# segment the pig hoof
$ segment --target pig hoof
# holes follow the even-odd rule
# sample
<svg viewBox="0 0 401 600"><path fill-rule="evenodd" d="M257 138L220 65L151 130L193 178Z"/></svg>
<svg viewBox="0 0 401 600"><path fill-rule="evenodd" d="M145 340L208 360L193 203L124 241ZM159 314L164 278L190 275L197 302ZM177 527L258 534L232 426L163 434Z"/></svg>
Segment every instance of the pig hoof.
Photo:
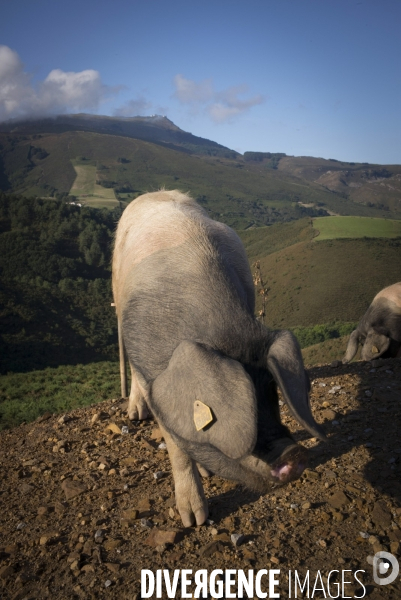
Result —
<svg viewBox="0 0 401 600"><path fill-rule="evenodd" d="M306 466L307 462L307 450L301 446L295 445L289 448L276 462L272 467L271 472L272 477L279 483L287 483L300 477Z"/></svg>
<svg viewBox="0 0 401 600"><path fill-rule="evenodd" d="M194 525L198 526L204 524L208 517L208 510L207 506L206 506L192 512L192 510L185 510L179 511L184 527L190 527Z"/></svg>
<svg viewBox="0 0 401 600"><path fill-rule="evenodd" d="M198 526L203 524L208 517L208 504L202 489L190 489L188 494L180 494L176 492L176 497L177 509L181 517L184 526L187 527L194 525Z"/></svg>
<svg viewBox="0 0 401 600"><path fill-rule="evenodd" d="M149 417L149 411L145 401L142 399L138 401L129 402L128 411L127 409L128 416L130 420L143 420Z"/></svg>

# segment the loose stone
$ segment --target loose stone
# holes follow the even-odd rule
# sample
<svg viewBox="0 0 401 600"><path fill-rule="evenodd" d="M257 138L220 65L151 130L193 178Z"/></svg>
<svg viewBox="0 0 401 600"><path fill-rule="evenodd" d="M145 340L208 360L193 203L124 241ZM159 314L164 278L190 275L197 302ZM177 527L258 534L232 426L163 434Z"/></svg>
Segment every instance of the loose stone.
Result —
<svg viewBox="0 0 401 600"><path fill-rule="evenodd" d="M233 533L235 534L231 534L231 540L234 546L239 546L244 543L245 539L245 536L242 534L237 534Z"/></svg>
<svg viewBox="0 0 401 600"><path fill-rule="evenodd" d="M140 522L142 527L150 529L152 527L152 523L148 520L144 518L142 518Z"/></svg>
<svg viewBox="0 0 401 600"><path fill-rule="evenodd" d="M337 491L328 499L328 503L333 507L338 509L345 505L349 503L349 500L347 496L341 491Z"/></svg>

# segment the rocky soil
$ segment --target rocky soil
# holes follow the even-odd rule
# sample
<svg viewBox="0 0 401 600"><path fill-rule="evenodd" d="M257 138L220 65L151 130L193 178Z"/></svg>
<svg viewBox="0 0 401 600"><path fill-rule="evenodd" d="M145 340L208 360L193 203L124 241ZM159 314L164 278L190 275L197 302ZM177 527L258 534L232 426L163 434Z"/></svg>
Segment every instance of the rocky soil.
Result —
<svg viewBox="0 0 401 600"><path fill-rule="evenodd" d="M335 367L321 366L310 368L312 409L318 421L324 423L329 436L328 445L309 438L289 416L283 405L283 417L298 440L310 449L310 463L300 480L261 496L215 476L203 480L210 507L210 520L202 527L183 529L175 508L171 468L161 435L154 421L128 422L123 399L115 399L64 415L44 415L35 422L0 434L0 596L2 600L114 598L139 600L141 569L168 569L172 575L174 569L244 569L280 569L280 598L289 598L288 583L289 571L297 570L301 579L310 571L310 598L328 598L327 577L331 570L346 571L345 581L351 581L339 596L332 577L331 597L401 598L400 577L387 586L374 584L368 557L383 549L399 557L401 536L401 412L401 360L393 359ZM364 588L352 576L359 569L366 572L358 575ZM318 572L321 576L312 595Z"/></svg>

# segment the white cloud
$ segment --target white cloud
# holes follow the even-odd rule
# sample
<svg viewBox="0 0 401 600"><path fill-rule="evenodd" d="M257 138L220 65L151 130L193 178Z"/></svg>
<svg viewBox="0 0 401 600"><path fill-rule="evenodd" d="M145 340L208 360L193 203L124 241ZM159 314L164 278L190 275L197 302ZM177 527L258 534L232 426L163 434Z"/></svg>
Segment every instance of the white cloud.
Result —
<svg viewBox="0 0 401 600"><path fill-rule="evenodd" d="M86 110L92 111L97 110L101 102L109 95L115 93L119 89L106 86L101 82L100 73L94 70L86 70L79 72L65 72L59 69L52 70L44 81L34 86L30 75L24 71L23 65L17 53L6 46L0 46L0 121L12 118L24 118L34 116L46 116Z"/></svg>
<svg viewBox="0 0 401 600"><path fill-rule="evenodd" d="M215 103L206 108L209 114L213 121L220 123L229 120L238 115L242 112L240 108L232 106L227 106L221 103Z"/></svg>
<svg viewBox="0 0 401 600"><path fill-rule="evenodd" d="M22 103L31 103L33 99L33 92L28 74L24 73L23 66L17 53L6 46L0 46L0 121L13 116L17 116Z"/></svg>
<svg viewBox="0 0 401 600"><path fill-rule="evenodd" d="M262 103L265 101L262 95L258 95L244 100L239 99L239 95L246 93L248 86L242 85L228 88L228 89L216 94L216 98L218 102L214 103L208 107L208 111L212 119L216 122L222 122L227 121L247 111L254 106Z"/></svg>
<svg viewBox="0 0 401 600"><path fill-rule="evenodd" d="M38 98L41 105L47 110L60 111L69 110L78 111L86 109L95 110L99 105L105 94L105 90L98 72L94 70L85 70L81 72L64 72L59 69L51 71L39 88L39 94Z"/></svg>
<svg viewBox="0 0 401 600"><path fill-rule="evenodd" d="M147 100L143 97L138 97L140 98L130 100L125 104L114 111L115 116L129 117L136 116L145 116L149 115L152 111L152 103Z"/></svg>
<svg viewBox="0 0 401 600"><path fill-rule="evenodd" d="M263 96L259 95L246 99L242 100L239 96L247 92L247 85L234 86L218 92L214 91L211 79L206 79L198 83L192 80L186 78L179 74L174 77L174 84L176 89L174 95L182 104L195 105L199 106L203 105L206 112L216 123L220 123L229 121L247 111L254 106L263 103L265 100Z"/></svg>
<svg viewBox="0 0 401 600"><path fill-rule="evenodd" d="M209 101L213 98L214 93L211 79L206 79L198 83L192 80L187 79L178 73L174 78L174 82L176 89L174 95L180 102L185 104L200 103L205 103Z"/></svg>

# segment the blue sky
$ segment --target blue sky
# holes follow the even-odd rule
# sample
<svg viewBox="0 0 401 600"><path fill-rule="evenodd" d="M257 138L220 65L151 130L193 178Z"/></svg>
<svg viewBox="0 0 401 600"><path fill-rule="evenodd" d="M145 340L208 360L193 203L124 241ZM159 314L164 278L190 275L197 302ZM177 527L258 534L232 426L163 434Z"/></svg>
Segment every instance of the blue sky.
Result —
<svg viewBox="0 0 401 600"><path fill-rule="evenodd" d="M182 1L178 0L87 0L63 2L56 0L14 0L0 5L0 120L17 117L79 112L126 116L164 114L185 131L211 139L240 152L250 150L314 156L356 162L401 163L401 3L397 0L245 0Z"/></svg>

